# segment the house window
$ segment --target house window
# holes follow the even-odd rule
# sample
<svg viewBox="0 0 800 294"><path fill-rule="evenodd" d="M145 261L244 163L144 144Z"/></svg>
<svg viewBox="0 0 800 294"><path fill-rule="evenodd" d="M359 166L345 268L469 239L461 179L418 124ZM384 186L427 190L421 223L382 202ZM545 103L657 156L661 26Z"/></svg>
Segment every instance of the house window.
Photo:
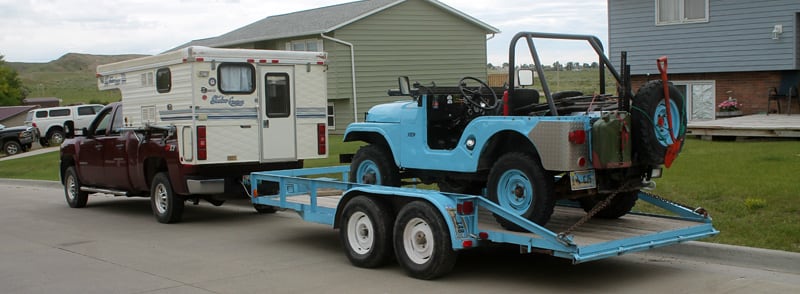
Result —
<svg viewBox="0 0 800 294"><path fill-rule="evenodd" d="M672 81L673 83L685 99L685 101L688 121L702 121L715 119L716 104L715 103L715 81Z"/></svg>
<svg viewBox="0 0 800 294"><path fill-rule="evenodd" d="M255 71L253 65L246 63L222 63L219 67L218 75L219 87L220 91L224 94L249 94L255 92Z"/></svg>
<svg viewBox="0 0 800 294"><path fill-rule="evenodd" d="M656 25L665 25L704 22L708 22L709 0L655 0L656 12Z"/></svg>
<svg viewBox="0 0 800 294"><path fill-rule="evenodd" d="M328 129L331 130L335 130L335 109L334 104L333 102L329 102L327 108L327 121Z"/></svg>
<svg viewBox="0 0 800 294"><path fill-rule="evenodd" d="M159 68L156 73L156 87L158 93L168 93L171 89L171 72L169 68Z"/></svg>
<svg viewBox="0 0 800 294"><path fill-rule="evenodd" d="M319 52L323 50L322 45L322 41L319 39L308 39L304 40L298 40L287 42L286 46L286 50L295 51L304 51Z"/></svg>

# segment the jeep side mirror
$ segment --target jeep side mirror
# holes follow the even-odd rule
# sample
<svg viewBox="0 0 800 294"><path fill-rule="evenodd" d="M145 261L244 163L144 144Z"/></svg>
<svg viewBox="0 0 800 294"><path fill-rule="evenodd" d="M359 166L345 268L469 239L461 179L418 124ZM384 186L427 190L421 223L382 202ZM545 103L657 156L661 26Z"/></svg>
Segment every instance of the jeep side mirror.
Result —
<svg viewBox="0 0 800 294"><path fill-rule="evenodd" d="M534 79L535 75L533 70L529 69L521 69L517 71L517 77L518 85L521 86L530 86L534 85Z"/></svg>
<svg viewBox="0 0 800 294"><path fill-rule="evenodd" d="M410 84L408 76L400 76L402 77L398 77L399 89L401 94L407 96L411 94L410 89Z"/></svg>

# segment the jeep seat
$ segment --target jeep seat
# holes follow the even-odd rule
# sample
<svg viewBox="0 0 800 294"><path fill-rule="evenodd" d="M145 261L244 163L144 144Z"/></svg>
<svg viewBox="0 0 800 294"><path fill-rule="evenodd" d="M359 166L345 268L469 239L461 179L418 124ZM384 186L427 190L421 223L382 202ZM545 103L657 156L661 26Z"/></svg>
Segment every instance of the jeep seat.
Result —
<svg viewBox="0 0 800 294"><path fill-rule="evenodd" d="M535 89L514 89L513 93L508 102L509 104L510 115L528 115L532 110L535 106L539 104L540 96L539 92Z"/></svg>

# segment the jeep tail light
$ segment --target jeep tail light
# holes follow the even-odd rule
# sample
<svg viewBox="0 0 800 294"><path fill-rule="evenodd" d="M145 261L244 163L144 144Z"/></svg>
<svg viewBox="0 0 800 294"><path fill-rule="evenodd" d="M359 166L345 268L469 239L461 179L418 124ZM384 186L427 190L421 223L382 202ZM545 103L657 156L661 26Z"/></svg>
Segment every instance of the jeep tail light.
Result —
<svg viewBox="0 0 800 294"><path fill-rule="evenodd" d="M198 160L206 160L207 158L207 135L206 126L198 126L197 129L197 156Z"/></svg>
<svg viewBox="0 0 800 294"><path fill-rule="evenodd" d="M327 127L325 123L321 123L317 125L317 133L318 153L319 155L323 155L327 153L327 143L326 141Z"/></svg>
<svg viewBox="0 0 800 294"><path fill-rule="evenodd" d="M586 142L586 131L584 130L574 130L570 132L569 133L568 138L569 142L573 143L574 144L585 144Z"/></svg>

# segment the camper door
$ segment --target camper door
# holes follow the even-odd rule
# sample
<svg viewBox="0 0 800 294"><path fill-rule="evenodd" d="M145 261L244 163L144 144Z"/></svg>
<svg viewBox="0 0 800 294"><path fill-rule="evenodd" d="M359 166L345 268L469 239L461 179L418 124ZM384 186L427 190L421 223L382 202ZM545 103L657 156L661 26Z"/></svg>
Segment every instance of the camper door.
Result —
<svg viewBox="0 0 800 294"><path fill-rule="evenodd" d="M279 66L267 65L259 67L259 82L260 96L259 100L261 137L261 162L297 160L295 134L294 92L293 67L289 66Z"/></svg>

